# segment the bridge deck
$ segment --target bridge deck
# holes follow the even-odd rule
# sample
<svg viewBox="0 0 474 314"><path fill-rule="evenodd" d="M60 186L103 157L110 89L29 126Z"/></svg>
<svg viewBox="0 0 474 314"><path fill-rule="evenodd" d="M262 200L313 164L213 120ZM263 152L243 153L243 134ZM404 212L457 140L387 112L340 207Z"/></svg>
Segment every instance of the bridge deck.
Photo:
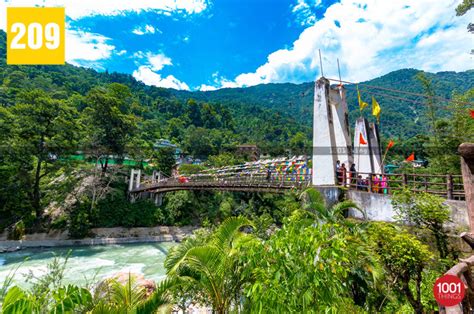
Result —
<svg viewBox="0 0 474 314"><path fill-rule="evenodd" d="M132 194L138 194L144 192L159 193L163 193L181 190L214 190L221 191L254 192L284 193L288 190L295 189L303 189L311 185L311 177L308 175L303 176L299 175L271 175L269 179L266 174L259 173L250 175L206 174L193 175L186 178L169 178L158 180L147 180L136 186L129 191ZM349 189L353 189L376 193L390 194L398 190L407 188L415 192L425 192L443 197L448 199L465 200L465 195L461 176L457 175L394 174L384 174L385 178L385 183L375 180L375 176L381 177L380 174L357 173L368 179L362 185L356 180L347 179L343 186Z"/></svg>
<svg viewBox="0 0 474 314"><path fill-rule="evenodd" d="M279 181L265 180L254 178L230 178L223 180L191 180L187 182L180 182L175 179L169 179L156 182L147 182L131 190L130 193L138 193L145 192L162 193L181 190L210 190L231 191L254 192L263 192L284 193L288 190L295 189L301 189L305 188L309 185L309 181Z"/></svg>

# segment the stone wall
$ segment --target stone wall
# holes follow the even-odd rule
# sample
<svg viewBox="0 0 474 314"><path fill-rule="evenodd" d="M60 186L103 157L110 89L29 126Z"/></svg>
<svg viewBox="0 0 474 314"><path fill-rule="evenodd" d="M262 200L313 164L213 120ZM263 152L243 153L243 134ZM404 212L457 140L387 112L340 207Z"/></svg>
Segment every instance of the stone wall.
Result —
<svg viewBox="0 0 474 314"><path fill-rule="evenodd" d="M54 230L48 233L38 233L25 235L24 239L16 241L7 239L6 233L0 234L0 252L12 248L43 247L68 246L87 245L119 244L130 243L161 242L181 241L185 237L190 235L197 227L192 226L178 227L159 226L147 228L125 228L121 227L111 228L95 228L91 230L95 237L80 239L69 239L67 231L60 231Z"/></svg>
<svg viewBox="0 0 474 314"><path fill-rule="evenodd" d="M369 220L391 222L395 221L395 212L392 206L391 200L389 195L371 193L353 190L346 191L346 198L355 202L359 207L364 209ZM446 200L445 204L449 206L451 213L451 218L452 222L447 226L451 228L461 230L467 230L469 227L469 221L467 209L467 203L464 201ZM349 210L349 217L358 218L363 218L362 214L356 210Z"/></svg>

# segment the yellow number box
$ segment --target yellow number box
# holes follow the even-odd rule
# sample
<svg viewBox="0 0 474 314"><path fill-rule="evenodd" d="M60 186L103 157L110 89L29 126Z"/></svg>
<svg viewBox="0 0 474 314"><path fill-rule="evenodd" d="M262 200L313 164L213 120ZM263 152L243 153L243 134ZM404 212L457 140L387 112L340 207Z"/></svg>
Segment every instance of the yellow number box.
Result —
<svg viewBox="0 0 474 314"><path fill-rule="evenodd" d="M45 8L9 7L7 10L7 64L11 65L16 64L24 64L26 65L65 64L65 8Z"/></svg>

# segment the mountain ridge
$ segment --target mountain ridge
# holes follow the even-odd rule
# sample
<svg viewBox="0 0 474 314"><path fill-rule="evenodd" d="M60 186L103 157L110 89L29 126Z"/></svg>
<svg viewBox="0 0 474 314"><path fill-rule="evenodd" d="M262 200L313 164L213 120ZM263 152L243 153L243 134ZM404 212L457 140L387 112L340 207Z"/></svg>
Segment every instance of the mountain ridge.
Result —
<svg viewBox="0 0 474 314"><path fill-rule="evenodd" d="M156 106L164 99L170 102L188 102L190 98L200 102L207 102L214 106L223 106L232 111L239 127L233 131L250 133L257 122L250 126L246 120L254 119L257 114L260 122L275 116L284 123L295 124L287 127L292 129L291 134L301 131L311 138L314 83L308 82L299 84L289 83L272 83L240 88L226 88L213 91L186 91L150 86L138 81L129 74L101 72L68 64L61 66L6 66L6 34L0 30L0 64L4 87L0 92L0 103L8 107L16 102L16 90L8 87L17 87L17 89L40 88L50 93L56 98L67 98L74 94L85 95L94 87L111 83L120 83L128 86L134 95L147 110L150 117L160 117L163 121L173 115L160 115ZM427 131L426 107L415 102L425 102L425 97L416 97L401 93L395 94L382 90L377 90L377 94L366 86L371 85L423 94L425 89L416 77L421 72L431 81L436 95L445 98L452 98L453 93L463 93L474 86L474 70L460 72L446 71L431 73L415 69L400 69L386 74L380 77L360 83L362 98L369 103L371 96L375 96L382 108L381 119L381 132L388 137L412 137ZM346 85L351 125L359 115L355 85ZM366 109L364 114L373 122L370 111ZM265 138L265 130L261 130L262 134L257 135L261 139ZM249 141L256 141L254 136L246 136ZM445 110L440 110L439 115L450 114ZM446 103L439 103L438 106L445 107ZM406 98L410 101L400 100L396 98ZM280 133L272 128L271 132ZM171 103L168 110L173 110Z"/></svg>

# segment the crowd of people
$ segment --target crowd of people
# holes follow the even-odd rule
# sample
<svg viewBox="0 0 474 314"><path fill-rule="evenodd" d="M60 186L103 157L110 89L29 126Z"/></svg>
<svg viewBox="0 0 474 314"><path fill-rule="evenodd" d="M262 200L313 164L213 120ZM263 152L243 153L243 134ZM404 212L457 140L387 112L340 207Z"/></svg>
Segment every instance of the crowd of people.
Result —
<svg viewBox="0 0 474 314"><path fill-rule="evenodd" d="M364 178L363 179L363 175L357 173L356 164L352 163L348 171L344 162L342 165L338 159L336 165L336 175L338 184L343 186L354 187L358 190L365 191L370 191L374 193L388 194L388 179L386 175L382 174L379 175L377 174L372 175L372 181L369 175Z"/></svg>

